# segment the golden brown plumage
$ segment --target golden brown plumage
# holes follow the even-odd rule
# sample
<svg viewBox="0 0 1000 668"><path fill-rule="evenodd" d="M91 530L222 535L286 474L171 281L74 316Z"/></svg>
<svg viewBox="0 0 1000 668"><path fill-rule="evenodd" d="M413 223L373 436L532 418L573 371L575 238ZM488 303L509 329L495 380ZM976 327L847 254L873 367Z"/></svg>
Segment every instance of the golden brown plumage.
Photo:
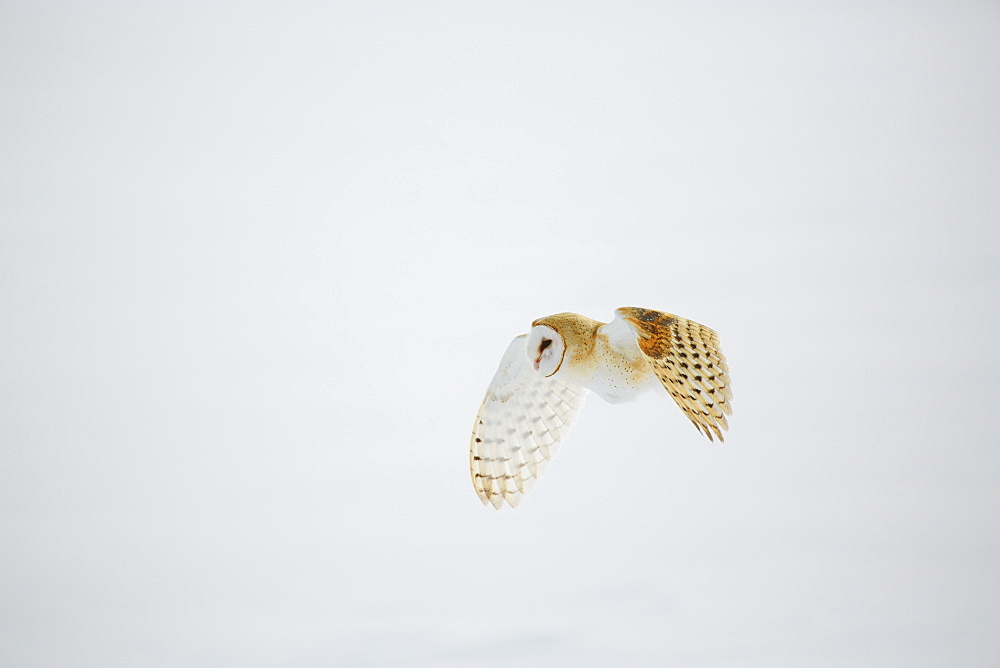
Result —
<svg viewBox="0 0 1000 668"><path fill-rule="evenodd" d="M638 335L637 344L650 363L659 380L698 430L712 440L714 435L724 442L722 430L729 430L726 415L732 415L731 401L732 395L728 367L720 347L718 337L715 331L696 322L667 313L639 308L628 307L617 309L616 313L633 326Z"/></svg>

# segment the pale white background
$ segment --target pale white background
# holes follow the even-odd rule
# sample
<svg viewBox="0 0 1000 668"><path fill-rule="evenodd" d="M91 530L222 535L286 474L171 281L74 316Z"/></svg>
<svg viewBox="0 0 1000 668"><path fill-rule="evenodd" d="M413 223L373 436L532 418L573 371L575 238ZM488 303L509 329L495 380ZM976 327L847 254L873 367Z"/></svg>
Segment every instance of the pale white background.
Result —
<svg viewBox="0 0 1000 668"><path fill-rule="evenodd" d="M994 666L1000 663L1000 432L997 425L1000 249L1000 7L995 2L679 3L388 3L6 2L0 8L0 660L4 666ZM702 439L664 395L617 407L592 398L558 460L516 513L482 508L467 477L467 447L473 416L504 349L537 316L568 310L606 319L623 304L665 309L716 327L732 364L736 410L725 446Z"/></svg>

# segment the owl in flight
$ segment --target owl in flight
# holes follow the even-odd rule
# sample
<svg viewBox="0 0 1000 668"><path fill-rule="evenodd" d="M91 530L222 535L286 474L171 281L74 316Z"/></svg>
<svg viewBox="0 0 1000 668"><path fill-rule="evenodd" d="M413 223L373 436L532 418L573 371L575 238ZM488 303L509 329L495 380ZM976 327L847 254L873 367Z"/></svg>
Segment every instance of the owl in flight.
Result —
<svg viewBox="0 0 1000 668"><path fill-rule="evenodd" d="M510 344L487 391L474 424L470 450L472 482L481 501L500 510L504 501L515 508L554 458L591 390L610 403L632 400L646 389L663 386L696 428L711 440L729 428L726 415L731 415L731 382L716 332L703 325L671 314L642 308L627 307L616 309L612 322L604 323L570 312L535 319L530 332L516 337Z"/></svg>

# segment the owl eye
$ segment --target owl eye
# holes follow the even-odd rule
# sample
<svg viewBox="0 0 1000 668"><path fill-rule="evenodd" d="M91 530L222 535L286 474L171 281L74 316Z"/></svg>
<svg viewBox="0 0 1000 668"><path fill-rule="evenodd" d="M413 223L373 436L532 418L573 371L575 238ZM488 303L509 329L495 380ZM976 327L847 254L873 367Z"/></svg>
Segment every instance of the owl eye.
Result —
<svg viewBox="0 0 1000 668"><path fill-rule="evenodd" d="M552 344L552 340L550 339L543 339L539 348L539 352L541 353L543 351Z"/></svg>

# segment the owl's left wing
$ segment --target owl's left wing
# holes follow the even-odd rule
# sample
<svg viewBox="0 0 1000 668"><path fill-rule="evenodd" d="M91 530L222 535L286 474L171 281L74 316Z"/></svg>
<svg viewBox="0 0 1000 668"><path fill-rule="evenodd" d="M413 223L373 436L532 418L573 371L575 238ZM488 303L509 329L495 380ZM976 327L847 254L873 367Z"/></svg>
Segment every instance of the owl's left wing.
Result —
<svg viewBox="0 0 1000 668"><path fill-rule="evenodd" d="M530 490L558 452L560 442L566 437L582 406L588 391L584 388L543 377L530 367L526 351L527 335L520 335L511 342L487 391L473 427L470 451L470 466L473 484L481 501L500 509L505 501L514 508L518 505L522 496Z"/></svg>

